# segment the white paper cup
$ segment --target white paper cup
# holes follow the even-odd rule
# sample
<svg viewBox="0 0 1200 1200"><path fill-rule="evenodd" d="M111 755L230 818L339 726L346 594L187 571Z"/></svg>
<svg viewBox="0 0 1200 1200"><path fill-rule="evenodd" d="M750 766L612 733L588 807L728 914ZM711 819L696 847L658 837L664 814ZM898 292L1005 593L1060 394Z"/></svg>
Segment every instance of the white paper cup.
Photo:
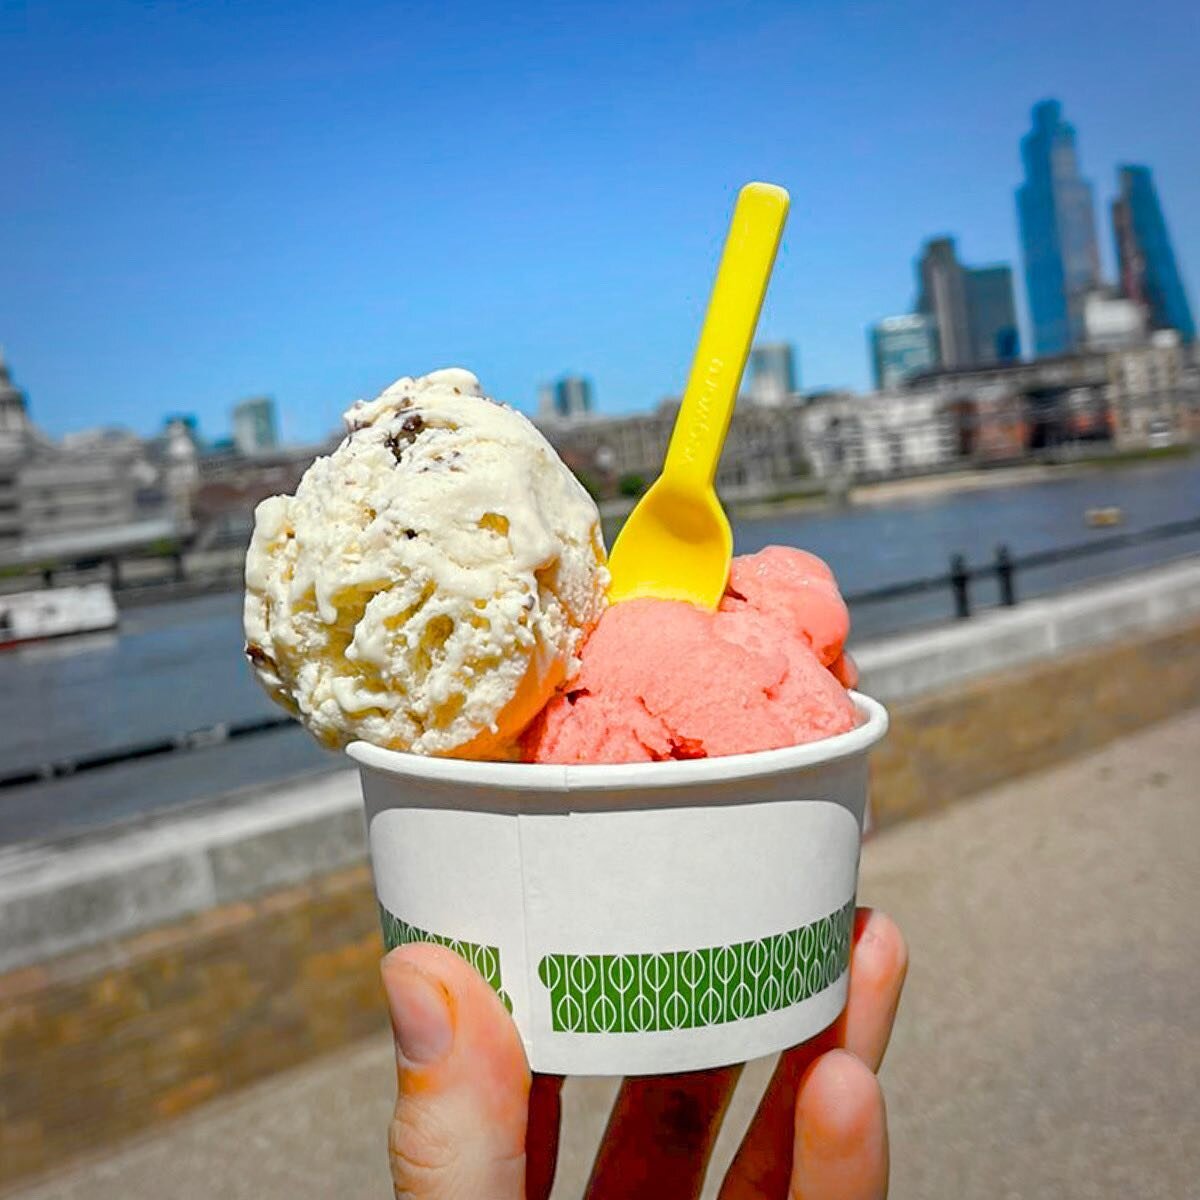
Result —
<svg viewBox="0 0 1200 1200"><path fill-rule="evenodd" d="M809 744L746 755L643 764L575 766L482 762L415 756L354 742L348 750L360 767L375 879L388 947L419 940L446 944L472 962L500 995L516 1021L532 1070L555 1074L632 1075L698 1070L767 1055L811 1038L835 1020L845 1003L862 823L867 793L867 752L887 731L887 713L875 700L852 693L863 723L851 732Z"/></svg>

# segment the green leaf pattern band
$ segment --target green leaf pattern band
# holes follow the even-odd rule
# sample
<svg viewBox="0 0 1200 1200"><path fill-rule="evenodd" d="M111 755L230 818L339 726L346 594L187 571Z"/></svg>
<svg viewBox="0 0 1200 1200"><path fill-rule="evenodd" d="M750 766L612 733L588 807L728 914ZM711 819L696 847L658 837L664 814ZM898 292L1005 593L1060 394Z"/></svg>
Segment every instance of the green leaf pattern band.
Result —
<svg viewBox="0 0 1200 1200"><path fill-rule="evenodd" d="M600 1033L638 1033L707 1026L751 1018L795 1005L834 984L848 967L854 906L853 902L811 924L761 939L693 950L623 955L552 954L541 958L537 975L550 993L552 1028L557 1032ZM429 932L400 919L380 905L385 948L424 941L445 946L473 964L511 1012L512 1001L502 986L499 947L468 942Z"/></svg>
<svg viewBox="0 0 1200 1200"><path fill-rule="evenodd" d="M496 992L508 1011L512 1012L512 1002L502 985L500 965L500 956L498 947L472 943L432 933L414 926L392 914L380 904L381 919L385 948L389 951L398 946L413 943L434 943L448 948L470 963Z"/></svg>
<svg viewBox="0 0 1200 1200"><path fill-rule="evenodd" d="M694 950L628 955L551 954L541 959L537 975L550 992L552 1027L557 1032L600 1033L650 1032L707 1026L750 1018L793 1006L834 984L848 967L854 906L853 902L811 924L761 939Z"/></svg>

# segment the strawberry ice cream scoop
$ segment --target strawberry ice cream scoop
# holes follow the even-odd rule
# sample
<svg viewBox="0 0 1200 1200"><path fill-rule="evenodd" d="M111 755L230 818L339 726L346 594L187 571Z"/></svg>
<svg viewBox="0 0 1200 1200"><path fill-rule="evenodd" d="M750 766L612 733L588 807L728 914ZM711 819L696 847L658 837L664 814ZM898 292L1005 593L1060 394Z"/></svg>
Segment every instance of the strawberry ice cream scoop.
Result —
<svg viewBox="0 0 1200 1200"><path fill-rule="evenodd" d="M526 761L568 763L632 762L728 755L791 746L851 730L858 718L843 683L852 680L853 668L842 652L850 620L829 568L812 554L773 546L757 554L735 559L726 595L715 614L678 601L639 599L609 607L583 649L581 670L567 690L553 698L522 739Z"/></svg>
<svg viewBox="0 0 1200 1200"><path fill-rule="evenodd" d="M841 596L832 571L824 561L811 553L792 547L769 546L754 554L733 559L725 596L720 606L722 611L735 611L743 605L775 616L788 630L801 636L819 658L847 688L854 688L858 681L857 667L843 649L849 630L850 622L848 610Z"/></svg>

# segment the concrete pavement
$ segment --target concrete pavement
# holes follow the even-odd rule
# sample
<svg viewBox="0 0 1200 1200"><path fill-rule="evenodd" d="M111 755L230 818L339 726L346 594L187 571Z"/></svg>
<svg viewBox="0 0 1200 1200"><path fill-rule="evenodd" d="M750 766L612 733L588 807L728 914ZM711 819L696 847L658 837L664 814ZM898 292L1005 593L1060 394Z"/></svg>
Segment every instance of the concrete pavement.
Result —
<svg viewBox="0 0 1200 1200"><path fill-rule="evenodd" d="M880 836L865 849L860 898L893 913L909 936L912 960L909 983L884 1075L892 1134L894 1196L990 1200L1060 1197L1166 1199L1196 1194L1200 1172L1194 1084L1200 1076L1200 940L1195 929L1200 893L1200 713L1195 711L1066 766L1003 788ZM16 1194L23 1200L147 1200L168 1190L176 1200L389 1196L383 1149L393 1079L390 1044L376 1039L208 1107L156 1134ZM566 1090L564 1151L556 1197L578 1196L616 1082L571 1080ZM751 1065L740 1084L713 1166L726 1163L770 1070L765 1062Z"/></svg>

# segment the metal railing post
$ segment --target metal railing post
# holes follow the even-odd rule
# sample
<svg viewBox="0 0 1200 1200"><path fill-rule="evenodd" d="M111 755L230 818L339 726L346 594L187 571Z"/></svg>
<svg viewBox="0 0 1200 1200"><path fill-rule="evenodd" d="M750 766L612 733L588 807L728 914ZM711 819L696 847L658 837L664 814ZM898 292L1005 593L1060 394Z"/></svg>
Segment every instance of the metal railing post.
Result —
<svg viewBox="0 0 1200 1200"><path fill-rule="evenodd" d="M995 565L999 592L1000 604L1005 607L1014 607L1017 603L1015 587L1014 566L1009 549L1006 544L1001 544L996 548Z"/></svg>
<svg viewBox="0 0 1200 1200"><path fill-rule="evenodd" d="M970 598L969 591L970 577L963 554L956 554L951 558L950 567L950 581L954 595L955 613L957 619L966 619L970 617Z"/></svg>

